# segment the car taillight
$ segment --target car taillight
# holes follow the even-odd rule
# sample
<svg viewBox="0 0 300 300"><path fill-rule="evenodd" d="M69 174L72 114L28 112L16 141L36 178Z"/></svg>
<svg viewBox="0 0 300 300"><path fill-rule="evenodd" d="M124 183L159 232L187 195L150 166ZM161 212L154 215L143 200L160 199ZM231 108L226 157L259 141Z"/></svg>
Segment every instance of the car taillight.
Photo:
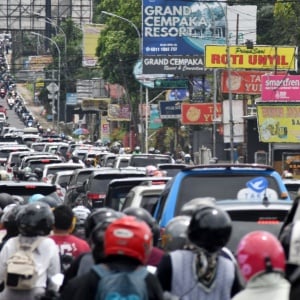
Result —
<svg viewBox="0 0 300 300"><path fill-rule="evenodd" d="M262 218L258 220L257 223L261 225L271 225L278 224L281 222L277 219L268 219Z"/></svg>
<svg viewBox="0 0 300 300"><path fill-rule="evenodd" d="M106 194L91 193L87 193L87 198L91 200L95 200L104 199L106 195Z"/></svg>

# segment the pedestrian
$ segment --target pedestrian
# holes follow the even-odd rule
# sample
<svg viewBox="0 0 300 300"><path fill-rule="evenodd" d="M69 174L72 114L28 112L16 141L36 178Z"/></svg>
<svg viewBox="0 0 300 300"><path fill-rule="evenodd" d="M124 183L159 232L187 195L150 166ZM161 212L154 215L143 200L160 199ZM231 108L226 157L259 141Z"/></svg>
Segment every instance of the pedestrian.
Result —
<svg viewBox="0 0 300 300"><path fill-rule="evenodd" d="M244 290L237 294L232 300L254 300L261 299L284 300L289 300L290 284L284 277L285 269L285 256L283 248L279 241L275 236L268 232L260 231L253 231L242 238L238 246L236 254L238 263L242 274L247 282Z"/></svg>
<svg viewBox="0 0 300 300"><path fill-rule="evenodd" d="M61 263L62 272L65 273L67 269L70 265L73 260L81 254L85 253L90 251L90 247L86 241L72 234L74 230L76 223L76 219L74 214L71 208L65 205L60 205L53 209L54 219L53 233L50 236L59 247Z"/></svg>
<svg viewBox="0 0 300 300"><path fill-rule="evenodd" d="M111 223L107 228L104 235L104 244L105 262L96 265L86 274L73 279L69 283L65 288L61 296L61 300L70 300L95 299L99 294L100 299L129 299L127 294L130 290L132 299L163 300L163 295L162 290L155 275L148 272L144 266L146 263L152 247L152 234L150 228L146 223L131 216L124 216Z"/></svg>
<svg viewBox="0 0 300 300"><path fill-rule="evenodd" d="M20 235L9 239L3 247L0 253L0 282L4 283L4 289L0 294L0 300L35 300L35 297L45 294L47 290L54 288L51 284L51 278L61 272L60 271L59 251L56 245L52 239L48 237L54 223L54 216L49 206L43 203L35 202L36 203L27 204L23 206L17 215L16 219ZM32 245L37 246L32 251L32 255L35 268L38 272L35 280L31 289L16 289L12 287L24 278L20 278L15 275L8 273L9 259L20 249L27 248Z"/></svg>
<svg viewBox="0 0 300 300"><path fill-rule="evenodd" d="M162 259L157 269L157 275L163 289L168 294L179 299L190 300L199 299L203 300L214 299L230 300L242 287L236 269L234 262L229 258L221 254L221 251L228 241L231 235L232 225L230 217L226 212L215 206L207 206L203 205L196 208L192 215L187 231L188 244L182 249L169 252Z"/></svg>

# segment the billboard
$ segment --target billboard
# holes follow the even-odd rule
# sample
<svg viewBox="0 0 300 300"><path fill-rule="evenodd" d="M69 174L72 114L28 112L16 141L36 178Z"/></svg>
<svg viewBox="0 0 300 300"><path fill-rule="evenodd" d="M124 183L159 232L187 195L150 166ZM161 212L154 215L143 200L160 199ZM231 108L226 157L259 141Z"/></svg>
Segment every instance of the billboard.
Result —
<svg viewBox="0 0 300 300"><path fill-rule="evenodd" d="M180 119L181 115L181 102L179 101L161 101L159 102L160 108L160 118L163 119Z"/></svg>
<svg viewBox="0 0 300 300"><path fill-rule="evenodd" d="M300 104L266 103L257 103L257 116L258 124L259 138L261 142L274 143L300 143L300 123L299 119L300 111Z"/></svg>
<svg viewBox="0 0 300 300"><path fill-rule="evenodd" d="M96 66L97 62L96 49L98 45L98 39L100 35L101 30L104 29L105 25L99 24L84 24L83 29L83 56L82 65L85 67L92 67Z"/></svg>
<svg viewBox="0 0 300 300"><path fill-rule="evenodd" d="M239 71L235 70L230 72L231 78L231 92L235 94L243 94L256 95L261 94L262 90L262 77L267 73L264 71ZM229 93L229 80L228 71L223 71L221 77L221 89L222 93Z"/></svg>
<svg viewBox="0 0 300 300"><path fill-rule="evenodd" d="M109 122L110 121L130 121L131 119L131 113L129 104L108 104L108 110L107 114Z"/></svg>
<svg viewBox="0 0 300 300"><path fill-rule="evenodd" d="M261 97L263 101L279 102L294 101L300 101L300 75L263 75L262 78L262 90Z"/></svg>
<svg viewBox="0 0 300 300"><path fill-rule="evenodd" d="M216 103L215 107L213 103L200 103L194 104L186 103L182 103L181 108L182 113L181 114L181 123L187 125L213 124L214 114L214 107L216 110L216 118L220 118L222 114L222 107L220 103Z"/></svg>
<svg viewBox="0 0 300 300"><path fill-rule="evenodd" d="M227 57L230 56L230 69L252 69L281 70L297 70L297 47L293 46L254 46L253 49L249 49L245 46L229 46L229 47L221 45L206 45L205 50L205 68L228 68ZM226 52L228 48L229 54Z"/></svg>
<svg viewBox="0 0 300 300"><path fill-rule="evenodd" d="M209 1L199 2L176 0L172 1L154 0L143 0L142 24L143 38L142 46L143 62L143 74L157 73L172 74L198 74L205 71L203 62L204 58L206 44L226 44L226 28L228 28L229 42L235 43L243 43L248 39L256 42L256 6L244 5L246 6L227 6L221 1ZM237 22L239 25L239 31L237 37L236 30Z"/></svg>

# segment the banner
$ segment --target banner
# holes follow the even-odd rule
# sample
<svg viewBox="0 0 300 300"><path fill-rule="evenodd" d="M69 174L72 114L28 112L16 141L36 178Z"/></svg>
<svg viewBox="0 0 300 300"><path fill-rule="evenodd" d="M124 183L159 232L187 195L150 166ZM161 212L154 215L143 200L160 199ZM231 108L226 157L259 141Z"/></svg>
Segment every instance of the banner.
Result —
<svg viewBox="0 0 300 300"><path fill-rule="evenodd" d="M105 144L109 142L110 142L110 125L108 119L107 121L107 116L101 116L101 124L100 137L103 143Z"/></svg>
<svg viewBox="0 0 300 300"><path fill-rule="evenodd" d="M182 103L181 108L181 118L182 118L181 122L182 124L191 125L208 124L212 124L213 123L214 115L214 104L212 103L200 103L194 104L186 103ZM216 118L218 119L221 117L222 113L222 107L220 103L215 104L216 112Z"/></svg>
<svg viewBox="0 0 300 300"><path fill-rule="evenodd" d="M108 107L108 120L111 121L130 121L131 119L131 113L129 104L109 104Z"/></svg>
<svg viewBox="0 0 300 300"><path fill-rule="evenodd" d="M300 104L290 104L276 103L272 104L268 103L257 103L257 114L258 122L259 138L261 142L276 143L300 143L300 122L299 118L300 114Z"/></svg>
<svg viewBox="0 0 300 300"><path fill-rule="evenodd" d="M97 59L96 53L96 49L98 45L98 38L99 40L101 30L103 30L105 26L101 24L84 24L83 27L83 55L82 66L85 67L92 67L96 66L98 58Z"/></svg>
<svg viewBox="0 0 300 300"><path fill-rule="evenodd" d="M219 45L206 45L205 50L205 68L229 68L227 61L228 55L227 50L228 48L230 59L230 69L264 69L276 71L277 70L297 70L297 55L298 48L290 46L254 46L253 49L249 49L245 46L228 46L230 47Z"/></svg>
<svg viewBox="0 0 300 300"><path fill-rule="evenodd" d="M186 74L200 74L204 72L204 63L205 45L210 44L226 44L226 38L225 34L228 28L228 39L229 43L243 43L248 39L256 43L256 6L244 5L227 6L221 1L198 1L198 2L179 0L168 1L156 0L143 0L142 24L143 24L142 35L143 74L177 74L181 75ZM239 24L239 32L236 37L236 27L237 21Z"/></svg>
<svg viewBox="0 0 300 300"><path fill-rule="evenodd" d="M91 98L93 99L87 98L89 99L83 99L81 103L81 107L82 111L93 111L98 112L101 110L107 110L108 103L112 100L109 98ZM77 96L77 101L78 99L78 94Z"/></svg>
<svg viewBox="0 0 300 300"><path fill-rule="evenodd" d="M161 101L159 102L160 108L160 115L161 119L180 119L181 115L181 101Z"/></svg>
<svg viewBox="0 0 300 300"><path fill-rule="evenodd" d="M159 105L157 104L150 104L150 112L149 125L149 129L158 129L162 127L162 121L160 117L159 109Z"/></svg>
<svg viewBox="0 0 300 300"><path fill-rule="evenodd" d="M263 101L277 102L296 101L300 101L300 75L263 75L262 78L262 92L261 97Z"/></svg>
<svg viewBox="0 0 300 300"><path fill-rule="evenodd" d="M231 92L235 94L243 94L256 95L261 94L262 90L262 76L267 73L264 71L237 71L235 70L230 72L231 78ZM229 93L229 84L228 71L223 71L221 77L221 89L222 93Z"/></svg>

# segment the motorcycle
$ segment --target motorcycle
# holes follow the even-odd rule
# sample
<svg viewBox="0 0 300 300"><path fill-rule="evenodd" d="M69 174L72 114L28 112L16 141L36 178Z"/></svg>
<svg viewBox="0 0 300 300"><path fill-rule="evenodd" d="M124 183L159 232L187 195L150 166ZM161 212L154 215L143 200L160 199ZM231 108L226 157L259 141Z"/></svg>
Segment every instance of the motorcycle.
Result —
<svg viewBox="0 0 300 300"><path fill-rule="evenodd" d="M11 109L11 111L13 107L15 103L15 102L14 98L10 97L10 99L9 97L7 101L8 103L9 109Z"/></svg>
<svg viewBox="0 0 300 300"><path fill-rule="evenodd" d="M6 94L6 90L3 88L1 88L0 91L0 96L1 98L5 98Z"/></svg>

